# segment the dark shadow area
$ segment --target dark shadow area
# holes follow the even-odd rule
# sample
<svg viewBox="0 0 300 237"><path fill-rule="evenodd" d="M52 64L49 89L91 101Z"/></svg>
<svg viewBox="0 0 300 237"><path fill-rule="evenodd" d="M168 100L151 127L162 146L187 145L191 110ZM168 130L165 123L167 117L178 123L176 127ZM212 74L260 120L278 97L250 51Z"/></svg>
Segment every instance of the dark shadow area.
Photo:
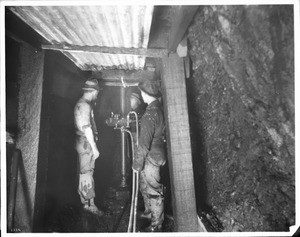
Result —
<svg viewBox="0 0 300 237"><path fill-rule="evenodd" d="M5 8L5 32L10 38L14 38L16 40L20 42L25 42L33 47L37 49L40 49L40 45L43 43L47 43L47 41L38 33L32 29L29 25L25 23L18 17L13 13L6 7Z"/></svg>
<svg viewBox="0 0 300 237"><path fill-rule="evenodd" d="M18 59L19 51L19 44L13 40L8 37L5 38L6 44L6 51L10 50L10 54L5 54L6 66L6 89L5 87L6 95L6 133L7 131L12 139L12 143L16 138L19 130L18 125L18 99L19 87L17 71L15 68L19 67L19 57ZM9 192L10 188L11 174L12 159L15 149L15 144L6 143L6 176L7 184L6 188L7 194L7 203L9 203L8 199L10 194Z"/></svg>
<svg viewBox="0 0 300 237"><path fill-rule="evenodd" d="M19 67L20 60L19 62L19 53L20 47L18 43L7 36L5 39L6 45L6 50L10 53L5 55L6 69L6 89L5 87L6 95L6 129L15 139L18 134L18 129L19 131L18 124L18 97L19 89L18 74L18 70L15 69Z"/></svg>
<svg viewBox="0 0 300 237"><path fill-rule="evenodd" d="M194 175L195 189L196 199L196 204L198 212L204 211L209 212L210 208L207 204L207 198L206 175L206 170L207 154L206 152L202 133L203 131L201 120L199 120L199 115L196 107L195 100L196 87L193 85L193 81L187 79L186 81L187 95L190 129L191 142L192 154L193 167Z"/></svg>
<svg viewBox="0 0 300 237"><path fill-rule="evenodd" d="M198 93L199 93L197 85L195 85L195 81L188 77L186 80L187 98L189 115L190 133L191 141L192 157L194 177L195 192L196 200L197 213L202 223L205 227L208 232L222 232L224 229L213 208L209 203L208 197L207 176L207 168L208 156L206 148L204 132L204 125L203 123L204 119L197 104ZM190 63L190 70L191 74L193 73L192 68L192 60Z"/></svg>
<svg viewBox="0 0 300 237"><path fill-rule="evenodd" d="M108 87L104 86L100 92L97 99L96 103L96 107L94 113L98 131L99 135L99 139L97 143L100 153L100 157L96 161L95 173L94 174L96 194L96 205L103 206L102 202L103 198L109 187L118 186L119 177L121 168L120 169L121 157L121 143L120 130L116 130L106 125L105 120L110 116L112 111L115 114L121 114L120 103L120 91L119 87Z"/></svg>
<svg viewBox="0 0 300 237"><path fill-rule="evenodd" d="M47 218L51 219L64 205L79 205L79 197L77 193L78 182L77 173L77 155L74 148L75 131L73 127L73 109L75 105L74 102L68 100L57 96L51 96L51 114L53 115L50 120L50 133L49 150L48 173L47 178L46 207L45 211Z"/></svg>

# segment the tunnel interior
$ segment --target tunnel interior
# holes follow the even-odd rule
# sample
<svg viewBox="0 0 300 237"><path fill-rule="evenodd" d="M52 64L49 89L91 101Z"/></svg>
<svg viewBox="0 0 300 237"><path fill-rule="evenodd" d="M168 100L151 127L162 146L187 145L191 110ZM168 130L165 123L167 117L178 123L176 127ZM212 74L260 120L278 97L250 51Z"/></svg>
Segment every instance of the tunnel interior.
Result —
<svg viewBox="0 0 300 237"><path fill-rule="evenodd" d="M52 85L49 98L51 111L49 127L50 131L48 172L47 177L46 218L44 223L47 230L65 231L66 228L71 228L67 223L58 223L57 219L59 215L65 215L67 219L72 217L81 208L81 203L77 192L78 184L77 170L78 168L77 154L74 148L75 139L74 120L74 108L76 103L82 94L82 85L85 80L78 77L76 74L68 72L64 67L56 63L56 58L62 55L56 54L48 56L52 59L53 64L48 66L47 72L52 75L45 75L46 78L50 80ZM96 160L94 174L96 199L95 197L95 203L98 207L105 210L109 209L111 204L104 205L105 196L110 192L116 192L121 189L120 185L121 181L121 134L120 129L116 129L106 124L106 120L110 117L112 113L126 116L129 111L129 96L132 90L137 90L137 88L130 87L125 89L125 113L122 114L120 102L121 88L116 86L103 86L95 103L94 115L99 135L99 139L97 143L100 153L100 157ZM131 165L131 151L129 148L129 137L127 137L126 165L127 183L126 191L130 191L131 183L130 175ZM100 226L98 231L109 231L107 226L113 223L108 222L106 226Z"/></svg>
<svg viewBox="0 0 300 237"><path fill-rule="evenodd" d="M287 231L295 222L295 141L294 60L293 5L271 6L200 6L189 27L187 33L190 75L185 78L192 163L197 214L209 232L266 231ZM81 202L78 194L77 157L75 149L74 106L82 94L82 87L86 79L91 76L91 71L80 71L64 54L54 51L45 51L43 62L43 94L41 110L41 125L48 133L46 140L41 129L40 136L41 140L39 158L41 171L37 176L37 194L42 200L36 198L38 222L35 232L126 232L128 215L120 218L128 210L131 191L131 162L130 139L126 135L126 170L128 187L124 189L120 188L121 172L121 131L105 124L112 113L122 115L121 100L121 87L102 85L96 104L94 113L99 135L98 147L101 155L96 161L94 176L95 181L96 205L106 212L105 216L99 219L92 216L85 216L80 212ZM6 39L6 129L17 139L25 128L18 124L20 100L20 88L24 83L20 74L25 71L26 77L30 77L31 68L22 68L26 55L23 48L28 48L32 55L41 53L39 45L44 40L9 11L6 11L6 27L11 34ZM162 182L166 186L165 201L166 222L164 231L169 232L174 230L173 204L168 162L162 169ZM125 117L130 110L129 97L133 91L139 91L136 86L125 87ZM11 151L14 147L7 146L7 184L10 180ZM160 16L164 11L156 10ZM140 198L139 208L143 206Z"/></svg>
<svg viewBox="0 0 300 237"><path fill-rule="evenodd" d="M91 231L110 232L115 223L114 219L109 219L101 225L98 224L92 228L83 226L81 220L78 216L80 212L81 204L77 191L78 185L78 177L77 173L78 165L77 154L74 148L75 139L74 118L74 108L76 103L82 94L82 86L85 80L77 75L66 70L64 66L57 63L59 57L63 57L61 54L55 53L46 54L44 76L49 83L48 85L50 89L48 99L50 109L49 138L49 156L48 160L45 208L45 218L41 224L44 230L51 232L80 231ZM122 116L126 116L130 110L129 97L133 91L138 92L138 88L135 86L125 88L125 110L123 115L120 100L121 102L121 87L115 86L102 86L95 104L94 114L99 135L99 139L97 143L100 153L100 157L96 160L94 174L96 199L95 197L95 203L98 207L108 212L116 205L114 201L108 202L108 195L116 196L120 195L119 199L126 200L126 205L128 205L128 195L131 191L132 180L131 167L132 160L131 141L128 135L126 138L126 152L125 161L127 187L121 188L121 134L120 130L106 124L106 120L110 117L112 112ZM169 180L167 167L165 165L162 177L162 181L168 188L167 199L171 198ZM169 200L166 209L170 213L172 212ZM77 218L77 226L72 222L72 218ZM143 113L146 106L144 103L140 108ZM141 202L142 198L140 195L140 209L144 208ZM124 229L129 223L122 223ZM60 221L61 217L65 217L66 221ZM122 191L127 194L123 198Z"/></svg>

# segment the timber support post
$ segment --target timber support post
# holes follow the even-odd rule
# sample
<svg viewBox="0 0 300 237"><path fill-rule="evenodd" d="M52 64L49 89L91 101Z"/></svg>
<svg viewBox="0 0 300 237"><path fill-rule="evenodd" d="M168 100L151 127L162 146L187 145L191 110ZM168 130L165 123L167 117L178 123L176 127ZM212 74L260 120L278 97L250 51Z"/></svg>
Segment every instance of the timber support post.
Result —
<svg viewBox="0 0 300 237"><path fill-rule="evenodd" d="M176 54L170 54L169 57L162 58L162 66L161 70L163 91L164 95L164 106L168 143L168 158L170 174L172 198L173 211L175 222L175 231L182 232L197 232L198 230L197 214L195 194L193 170L190 139L190 130L189 125L187 101L183 58L181 58Z"/></svg>

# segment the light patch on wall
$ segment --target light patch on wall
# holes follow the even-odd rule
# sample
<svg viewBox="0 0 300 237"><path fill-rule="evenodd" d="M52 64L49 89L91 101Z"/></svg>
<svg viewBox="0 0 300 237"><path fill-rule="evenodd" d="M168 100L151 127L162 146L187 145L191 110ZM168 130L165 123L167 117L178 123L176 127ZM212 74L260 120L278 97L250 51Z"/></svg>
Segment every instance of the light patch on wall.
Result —
<svg viewBox="0 0 300 237"><path fill-rule="evenodd" d="M230 30L230 25L229 21L225 18L223 16L219 15L218 18L219 22L220 22L223 29L227 36L231 35L230 34L231 28Z"/></svg>
<svg viewBox="0 0 300 237"><path fill-rule="evenodd" d="M267 128L267 130L270 135L277 146L278 147L280 147L282 145L283 141L281 137L276 131L274 128Z"/></svg>

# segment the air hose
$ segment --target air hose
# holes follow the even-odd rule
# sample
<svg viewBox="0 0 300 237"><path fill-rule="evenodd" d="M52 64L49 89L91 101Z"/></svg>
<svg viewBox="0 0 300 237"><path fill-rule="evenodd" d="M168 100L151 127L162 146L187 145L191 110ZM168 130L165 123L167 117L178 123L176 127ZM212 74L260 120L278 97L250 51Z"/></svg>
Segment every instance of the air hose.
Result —
<svg viewBox="0 0 300 237"><path fill-rule="evenodd" d="M133 169L132 182L132 194L131 205L129 221L128 228L127 232L136 232L136 225L137 205L138 201L139 183L139 172L134 170ZM123 127L122 131L129 133L131 139L132 153L132 158L134 158L135 150L134 142L133 137L131 132ZM136 119L135 122L136 120L136 146L138 146L138 117L136 112L132 111L128 113L127 118L129 117L130 113L132 113L135 115ZM128 121L130 120L128 119L127 119Z"/></svg>

